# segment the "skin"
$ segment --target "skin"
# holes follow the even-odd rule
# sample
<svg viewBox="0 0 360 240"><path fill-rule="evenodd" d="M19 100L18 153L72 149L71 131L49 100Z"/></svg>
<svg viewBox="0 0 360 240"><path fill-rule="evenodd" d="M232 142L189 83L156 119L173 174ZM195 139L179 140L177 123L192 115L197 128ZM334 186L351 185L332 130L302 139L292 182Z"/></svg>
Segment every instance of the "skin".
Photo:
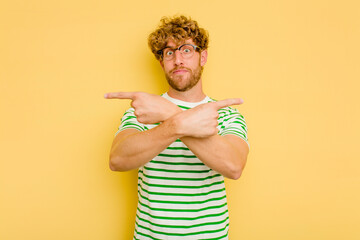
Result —
<svg viewBox="0 0 360 240"><path fill-rule="evenodd" d="M206 62L207 51L201 52L202 56L199 60L199 63L193 62L190 64L184 65L179 58L180 52L176 50L175 55L177 55L174 61L162 61L160 62L165 74L165 76L171 88L178 92L184 92L189 90L193 88L198 82L201 78L202 68L199 68L198 65L203 66ZM167 46L173 48L177 45L173 41L169 41ZM188 40L184 43L189 43L193 44L191 40ZM168 68L173 62L175 66L171 66L171 69ZM190 61L186 61L189 63Z"/></svg>
<svg viewBox="0 0 360 240"><path fill-rule="evenodd" d="M162 122L158 126L147 131L141 132L134 129L127 129L119 133L114 139L110 154L110 169L116 171L127 171L141 167L155 157L177 139L181 140L204 164L228 178L233 179L239 179L245 166L249 149L245 141L234 135L219 136L217 128L218 110L228 106L242 104L242 99L234 98L202 104L194 108L184 111L171 102L159 96L142 92L118 92L105 94L106 99L129 99L139 122L146 124ZM191 59L183 59L179 51L175 51L175 58L168 61L161 61L160 64L168 81L174 81L169 86L168 95L173 98L189 102L197 102L202 100L207 96L203 93L201 74L193 85L193 74L204 66L207 60L207 51L196 52ZM175 43L170 40L167 46L176 47ZM194 44L191 39L184 42ZM175 84L176 88L171 86Z"/></svg>
<svg viewBox="0 0 360 240"><path fill-rule="evenodd" d="M192 75L194 75L198 72L201 71L201 67L205 65L207 61L207 50L199 52L195 52L193 57L189 59L183 59L179 51L176 51L174 59L170 61L160 61L160 64L163 70L168 81L172 80L180 88L185 88L191 84ZM181 100L189 102L196 102L200 101L205 98L205 95L202 88L202 79L200 73L197 83L191 88L184 91L179 91L169 85L168 96ZM167 44L167 46L175 48L177 45L175 42L170 40ZM196 44L190 39L183 42L185 43ZM176 71L176 69L181 69L184 68L186 69L182 71Z"/></svg>

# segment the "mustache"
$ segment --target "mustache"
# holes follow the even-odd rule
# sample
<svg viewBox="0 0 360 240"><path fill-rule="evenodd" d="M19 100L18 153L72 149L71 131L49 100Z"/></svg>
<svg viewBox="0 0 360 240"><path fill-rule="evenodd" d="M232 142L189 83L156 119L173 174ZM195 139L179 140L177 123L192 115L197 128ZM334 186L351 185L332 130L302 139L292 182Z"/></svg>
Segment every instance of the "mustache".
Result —
<svg viewBox="0 0 360 240"><path fill-rule="evenodd" d="M184 67L176 67L169 72L172 73L175 71L180 70L186 70L190 72L192 72L191 69Z"/></svg>

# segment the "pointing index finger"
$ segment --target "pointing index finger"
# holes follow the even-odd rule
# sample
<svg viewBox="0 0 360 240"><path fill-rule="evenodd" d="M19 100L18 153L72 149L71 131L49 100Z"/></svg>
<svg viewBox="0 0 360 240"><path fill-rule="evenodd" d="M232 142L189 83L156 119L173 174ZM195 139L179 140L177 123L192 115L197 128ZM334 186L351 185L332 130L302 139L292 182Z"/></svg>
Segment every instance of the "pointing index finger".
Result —
<svg viewBox="0 0 360 240"><path fill-rule="evenodd" d="M129 99L133 100L134 96L134 92L113 92L111 93L106 93L104 96L104 98L109 99Z"/></svg>
<svg viewBox="0 0 360 240"><path fill-rule="evenodd" d="M239 98L231 98L222 100L216 102L216 108L219 109L233 105L239 105L243 103L244 102L243 99Z"/></svg>

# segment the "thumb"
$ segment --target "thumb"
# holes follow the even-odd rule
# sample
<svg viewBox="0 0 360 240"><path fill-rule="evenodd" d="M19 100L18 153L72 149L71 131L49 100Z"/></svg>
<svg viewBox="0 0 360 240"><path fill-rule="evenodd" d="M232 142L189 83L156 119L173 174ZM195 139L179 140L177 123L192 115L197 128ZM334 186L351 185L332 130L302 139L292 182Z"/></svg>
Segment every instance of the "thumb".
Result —
<svg viewBox="0 0 360 240"><path fill-rule="evenodd" d="M244 102L243 99L239 98L228 98L230 99L226 99L215 102L217 110L218 109L219 109L233 105L239 105L243 103Z"/></svg>

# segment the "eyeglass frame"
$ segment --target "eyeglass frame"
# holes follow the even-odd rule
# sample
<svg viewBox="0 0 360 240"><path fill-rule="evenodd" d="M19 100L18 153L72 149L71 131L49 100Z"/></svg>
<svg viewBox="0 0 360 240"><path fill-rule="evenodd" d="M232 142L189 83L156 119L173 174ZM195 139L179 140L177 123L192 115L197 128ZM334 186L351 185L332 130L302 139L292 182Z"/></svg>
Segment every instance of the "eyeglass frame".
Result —
<svg viewBox="0 0 360 240"><path fill-rule="evenodd" d="M187 43L183 44L176 48L173 48L168 46L162 49L157 51L158 54L160 55L162 60L164 60L164 58L163 54L165 49L168 48L172 49L174 52L175 54L176 50L179 50L181 54L182 55L181 51L180 50L180 48L186 45L189 45L193 47L195 51L198 51L198 49L201 50L201 48L195 45Z"/></svg>

